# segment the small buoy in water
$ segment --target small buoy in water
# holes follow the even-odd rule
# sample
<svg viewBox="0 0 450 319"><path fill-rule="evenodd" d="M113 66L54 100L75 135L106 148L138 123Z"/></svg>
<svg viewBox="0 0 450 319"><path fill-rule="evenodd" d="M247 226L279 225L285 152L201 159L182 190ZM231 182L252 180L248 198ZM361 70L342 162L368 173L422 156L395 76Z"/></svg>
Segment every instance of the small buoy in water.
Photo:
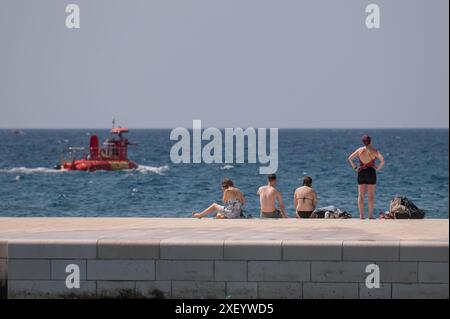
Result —
<svg viewBox="0 0 450 319"><path fill-rule="evenodd" d="M132 191L133 193L137 193L138 191L138 189L137 188L133 188Z"/></svg>

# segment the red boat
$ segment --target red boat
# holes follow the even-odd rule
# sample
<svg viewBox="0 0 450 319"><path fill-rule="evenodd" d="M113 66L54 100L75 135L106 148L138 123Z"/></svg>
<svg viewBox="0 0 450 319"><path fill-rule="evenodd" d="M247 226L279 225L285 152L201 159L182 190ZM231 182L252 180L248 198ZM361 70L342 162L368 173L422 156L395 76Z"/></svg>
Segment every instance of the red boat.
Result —
<svg viewBox="0 0 450 319"><path fill-rule="evenodd" d="M67 161L62 158L61 160L61 164L54 168L65 170L88 171L105 170L109 171L120 170L134 169L138 167L138 165L128 159L128 146L134 144L129 142L128 139L122 135L130 131L126 128L119 127L115 128L113 127L110 132L110 138L105 141L102 148L99 144L99 140L97 135L92 135L90 139L90 144L88 152L85 147L73 147L69 148L71 155L71 159ZM75 153L82 152L82 155L80 159L76 159Z"/></svg>

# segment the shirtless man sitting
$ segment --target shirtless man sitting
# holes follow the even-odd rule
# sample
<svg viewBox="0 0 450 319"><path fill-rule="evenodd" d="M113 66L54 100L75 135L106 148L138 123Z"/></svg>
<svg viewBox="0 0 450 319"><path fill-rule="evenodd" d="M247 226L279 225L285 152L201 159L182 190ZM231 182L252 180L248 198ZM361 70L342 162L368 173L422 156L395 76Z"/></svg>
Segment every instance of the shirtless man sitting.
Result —
<svg viewBox="0 0 450 319"><path fill-rule="evenodd" d="M275 174L268 175L268 185L259 187L257 194L260 198L261 216L263 218L288 218L285 212L285 207L283 203L281 194L275 187L277 178ZM278 201L279 207L281 209L276 209L275 201Z"/></svg>

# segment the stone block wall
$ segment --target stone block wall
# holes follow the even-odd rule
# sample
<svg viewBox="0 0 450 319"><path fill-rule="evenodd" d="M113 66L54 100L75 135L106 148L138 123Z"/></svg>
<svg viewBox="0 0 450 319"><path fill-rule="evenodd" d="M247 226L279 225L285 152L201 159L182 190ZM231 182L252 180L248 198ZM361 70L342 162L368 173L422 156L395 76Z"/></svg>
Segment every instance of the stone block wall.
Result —
<svg viewBox="0 0 450 319"><path fill-rule="evenodd" d="M271 240L263 241L241 240L180 240L139 241L127 240L65 241L46 241L16 240L0 243L0 298L240 298L388 298L449 298L448 242L348 241L317 241ZM380 288L368 289L365 284L367 274L365 267L370 264L379 265L381 284ZM80 288L67 289L66 284L66 268L67 264L77 264L80 270Z"/></svg>

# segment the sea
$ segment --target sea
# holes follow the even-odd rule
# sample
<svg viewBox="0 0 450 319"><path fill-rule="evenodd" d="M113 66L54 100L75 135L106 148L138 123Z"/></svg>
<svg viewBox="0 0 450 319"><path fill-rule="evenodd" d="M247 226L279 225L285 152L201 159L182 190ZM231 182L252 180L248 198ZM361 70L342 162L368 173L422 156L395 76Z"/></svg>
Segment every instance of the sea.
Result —
<svg viewBox="0 0 450 319"><path fill-rule="evenodd" d="M230 177L246 196L245 216L259 218L259 200L256 193L259 186L266 184L266 176L259 174L260 164L237 163L189 164L173 164L170 157L170 150L176 141L170 140L171 129L133 129L128 135L129 140L138 144L129 148L129 158L140 165L137 169L124 171L64 172L53 168L67 148L73 146L88 146L90 134L97 134L102 141L110 135L106 129L32 129L19 131L3 129L0 134L0 216L56 216L179 217L190 217L193 211L200 211L212 203L221 201L221 179ZM348 155L361 145L361 136L366 133L372 136L374 146L380 150L386 159L386 166L378 174L375 213L388 210L390 201L396 195L406 196L426 212L426 218L449 218L449 133L448 129L280 129L278 133L278 188L281 192L290 216L294 216L293 197L294 190L300 186L304 175L310 175L319 198L318 207L333 205L358 217L356 175L347 162Z"/></svg>

